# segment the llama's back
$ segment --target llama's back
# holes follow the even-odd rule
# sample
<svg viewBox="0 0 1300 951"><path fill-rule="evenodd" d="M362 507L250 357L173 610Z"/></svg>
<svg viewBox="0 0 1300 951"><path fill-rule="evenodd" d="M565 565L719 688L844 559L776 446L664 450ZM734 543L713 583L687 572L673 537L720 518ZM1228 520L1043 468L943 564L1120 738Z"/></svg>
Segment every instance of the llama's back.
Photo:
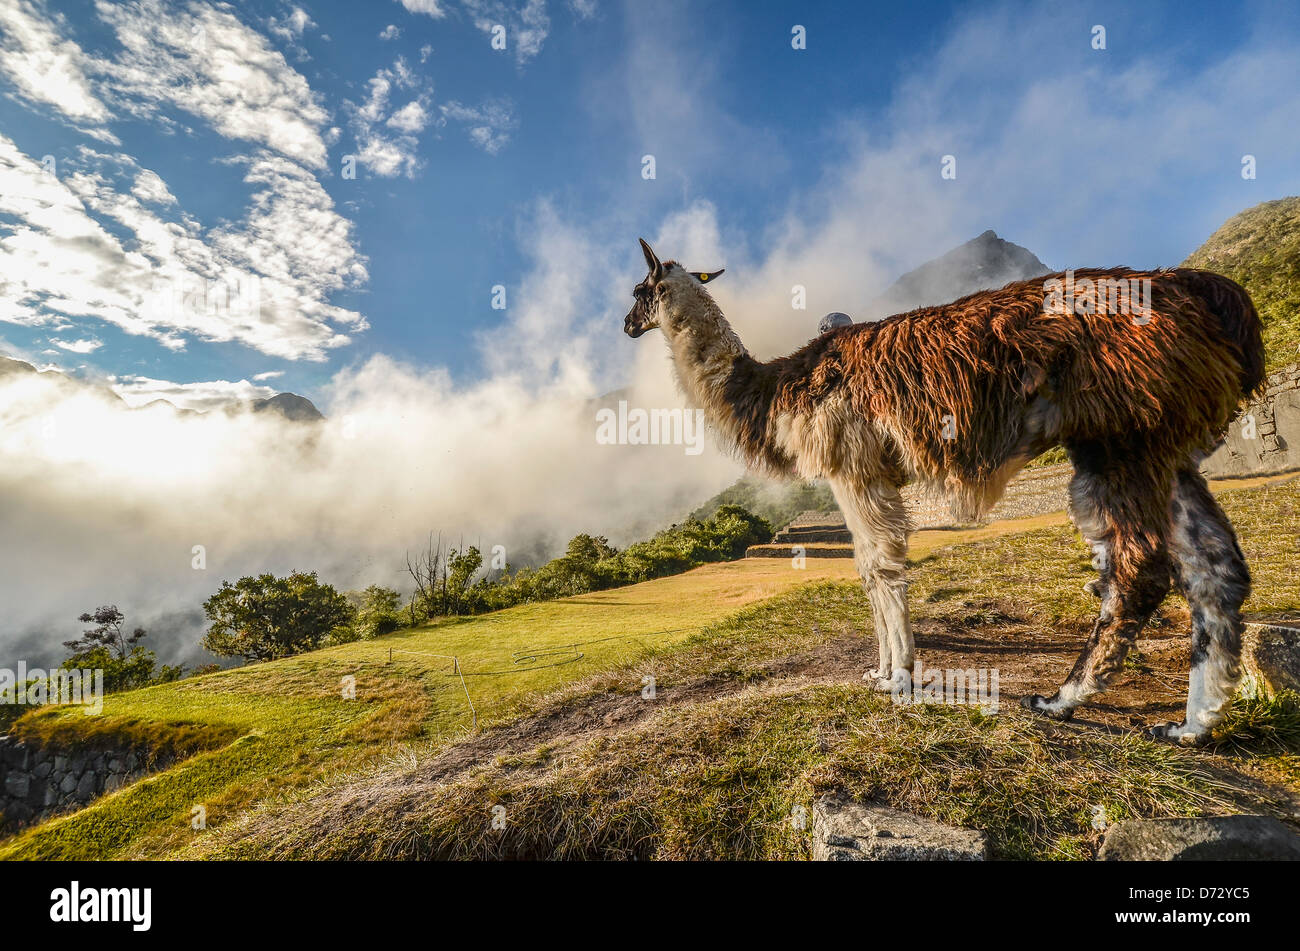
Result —
<svg viewBox="0 0 1300 951"><path fill-rule="evenodd" d="M864 415L883 422L899 444L909 468L922 478L976 484L999 478L1017 457L1044 441L1132 442L1137 436L1172 453L1204 443L1227 427L1243 395L1255 391L1263 378L1263 354L1258 317L1245 291L1225 277L1191 270L1149 271L1091 269L1052 275L969 296L940 307L924 308L878 322L834 331L817 351L842 372L844 388ZM1107 305L1098 313L1080 313L1057 306L1053 292L1089 285L1134 290L1119 309ZM1029 431L1045 422L1054 430L1043 434Z"/></svg>
<svg viewBox="0 0 1300 951"><path fill-rule="evenodd" d="M1074 315L1067 348L1060 359L1058 398L1062 413L1062 440L1095 440L1136 439L1150 445L1151 451L1189 449L1217 439L1234 417L1243 398L1257 391L1263 380L1264 356L1259 318L1245 290L1227 278L1200 270L1129 272L1126 277L1143 288L1140 304L1128 312Z"/></svg>

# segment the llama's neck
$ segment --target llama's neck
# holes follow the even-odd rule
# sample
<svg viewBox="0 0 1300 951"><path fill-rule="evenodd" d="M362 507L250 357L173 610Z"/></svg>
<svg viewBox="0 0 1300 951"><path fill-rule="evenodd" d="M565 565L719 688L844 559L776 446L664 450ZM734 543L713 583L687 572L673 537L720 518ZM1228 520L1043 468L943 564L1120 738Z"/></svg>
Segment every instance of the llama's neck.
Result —
<svg viewBox="0 0 1300 951"><path fill-rule="evenodd" d="M664 327L678 381L685 394L710 417L724 405L723 392L736 359L748 355L738 336L728 323L714 301L706 296L701 295L687 300L682 305L667 303ZM717 425L722 420L710 419Z"/></svg>
<svg viewBox="0 0 1300 951"><path fill-rule="evenodd" d="M702 294L689 296L685 301L666 303L663 326L670 350L678 383L687 399L705 412L705 416L727 444L736 448L752 466L779 470L789 469L790 461L774 451L768 443L766 428L768 406L761 403L771 398L769 388L755 384L766 368L752 358L711 297Z"/></svg>

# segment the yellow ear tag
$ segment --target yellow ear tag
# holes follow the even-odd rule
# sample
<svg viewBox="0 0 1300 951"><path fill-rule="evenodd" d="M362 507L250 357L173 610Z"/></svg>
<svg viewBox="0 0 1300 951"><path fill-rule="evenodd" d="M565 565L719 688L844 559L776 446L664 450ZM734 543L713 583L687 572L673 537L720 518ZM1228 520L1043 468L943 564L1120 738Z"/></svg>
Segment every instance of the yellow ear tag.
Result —
<svg viewBox="0 0 1300 951"><path fill-rule="evenodd" d="M699 276L701 282L708 282L708 274L702 272Z"/></svg>

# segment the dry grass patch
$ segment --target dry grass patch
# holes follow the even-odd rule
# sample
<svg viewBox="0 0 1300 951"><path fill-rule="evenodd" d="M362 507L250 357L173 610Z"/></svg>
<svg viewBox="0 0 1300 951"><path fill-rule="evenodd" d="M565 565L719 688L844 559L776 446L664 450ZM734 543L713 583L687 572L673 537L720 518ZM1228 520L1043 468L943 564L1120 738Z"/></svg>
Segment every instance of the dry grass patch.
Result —
<svg viewBox="0 0 1300 951"><path fill-rule="evenodd" d="M227 841L222 855L238 857L334 859L794 859L808 856L808 815L820 793L840 786L913 813L986 831L997 856L1005 858L1076 858L1088 856L1098 839L1095 819L1179 816L1270 807L1231 784L1200 756L1127 736L1107 736L1030 721L1017 715L987 716L972 708L898 705L857 686L776 683L700 704L670 708L624 733L596 738L573 750L538 749L527 755L503 757L448 783L429 779L420 769L373 775L255 824ZM501 807L504 828L493 828L493 807Z"/></svg>

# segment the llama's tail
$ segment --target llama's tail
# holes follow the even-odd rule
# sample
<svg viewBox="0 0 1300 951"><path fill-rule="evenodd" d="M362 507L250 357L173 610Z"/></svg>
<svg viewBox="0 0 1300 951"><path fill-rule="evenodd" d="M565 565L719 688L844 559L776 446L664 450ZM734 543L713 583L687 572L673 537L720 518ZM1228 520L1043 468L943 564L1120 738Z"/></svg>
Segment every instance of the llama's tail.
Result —
<svg viewBox="0 0 1300 951"><path fill-rule="evenodd" d="M1250 398L1261 394L1265 378L1265 354L1262 336L1262 323L1252 300L1243 286L1227 277L1210 271L1195 269L1177 269L1179 280L1206 303L1209 310L1219 318L1222 333L1236 351L1241 369L1241 385L1243 397Z"/></svg>

